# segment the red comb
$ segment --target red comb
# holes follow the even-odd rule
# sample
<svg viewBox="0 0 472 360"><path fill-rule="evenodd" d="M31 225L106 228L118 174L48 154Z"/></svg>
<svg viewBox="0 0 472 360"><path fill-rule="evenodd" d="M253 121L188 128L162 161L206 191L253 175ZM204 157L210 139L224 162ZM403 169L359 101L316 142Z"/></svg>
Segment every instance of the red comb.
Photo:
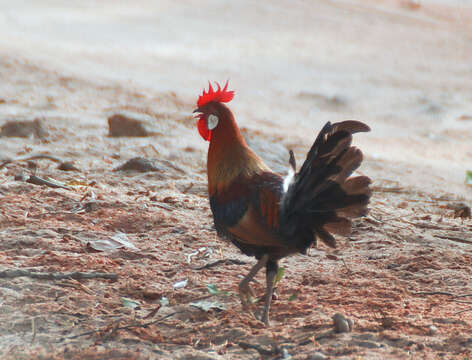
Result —
<svg viewBox="0 0 472 360"><path fill-rule="evenodd" d="M221 89L220 85L216 82L217 88L216 92L209 81L209 89L207 93L204 89L202 95L198 98L197 105L199 107L201 107L208 103L213 101L226 103L232 100L234 96L234 91L227 91L228 81L227 81L223 89Z"/></svg>

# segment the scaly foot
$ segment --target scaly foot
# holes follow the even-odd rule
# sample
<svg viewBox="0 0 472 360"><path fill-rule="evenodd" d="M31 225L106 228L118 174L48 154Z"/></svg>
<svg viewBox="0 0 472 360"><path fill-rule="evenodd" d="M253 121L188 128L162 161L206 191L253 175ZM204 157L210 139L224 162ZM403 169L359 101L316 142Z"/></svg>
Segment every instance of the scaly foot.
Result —
<svg viewBox="0 0 472 360"><path fill-rule="evenodd" d="M266 327L270 327L269 314L269 313L265 311L265 307L262 307L256 311L254 315L256 318L258 320L264 323Z"/></svg>
<svg viewBox="0 0 472 360"><path fill-rule="evenodd" d="M254 295L253 291L249 285L249 283L244 279L239 285L239 294L242 306L244 310L248 310L250 306L254 303Z"/></svg>

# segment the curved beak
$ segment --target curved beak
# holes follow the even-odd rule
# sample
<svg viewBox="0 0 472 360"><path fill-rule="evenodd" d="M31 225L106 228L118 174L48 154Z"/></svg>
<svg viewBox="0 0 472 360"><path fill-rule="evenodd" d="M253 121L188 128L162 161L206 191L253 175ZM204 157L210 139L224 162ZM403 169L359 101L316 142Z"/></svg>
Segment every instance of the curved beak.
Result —
<svg viewBox="0 0 472 360"><path fill-rule="evenodd" d="M198 108L192 111L194 112L191 113L195 114L193 116L194 118L199 117L202 113L200 109L201 108Z"/></svg>

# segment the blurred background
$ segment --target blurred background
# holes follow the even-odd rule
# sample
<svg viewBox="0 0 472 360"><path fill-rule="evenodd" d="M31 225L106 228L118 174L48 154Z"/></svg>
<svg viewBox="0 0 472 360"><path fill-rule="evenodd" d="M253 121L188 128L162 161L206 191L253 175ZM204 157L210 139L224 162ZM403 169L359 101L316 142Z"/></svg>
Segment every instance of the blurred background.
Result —
<svg viewBox="0 0 472 360"><path fill-rule="evenodd" d="M287 139L293 143L302 142L306 150L324 122L348 119L362 120L371 126L373 132L355 138L366 155L369 173L376 179L385 179L427 190L451 192L472 200L472 187L465 185L465 173L472 168L472 1L446 1L356 0L234 1L215 0L145 1L49 1L25 0L21 1L0 1L0 49L1 57L0 112L1 118L58 114L91 123L106 106L95 107L109 86L131 89L150 102L170 95L179 100L167 105L182 114L190 114L198 95L209 80L223 82L228 79L237 96L230 105L239 123L249 130ZM61 79L75 79L72 91L49 81L52 73ZM207 146L194 131L184 138L192 146L204 150ZM53 98L57 106L51 108L41 103ZM126 102L121 98L116 98L116 104ZM69 100L61 102L62 95Z"/></svg>

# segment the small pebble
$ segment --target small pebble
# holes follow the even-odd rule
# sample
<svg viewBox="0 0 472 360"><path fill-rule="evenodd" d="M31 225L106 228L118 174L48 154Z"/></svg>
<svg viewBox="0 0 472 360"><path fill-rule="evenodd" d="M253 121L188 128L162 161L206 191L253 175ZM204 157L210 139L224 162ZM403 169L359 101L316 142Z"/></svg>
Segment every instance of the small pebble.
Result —
<svg viewBox="0 0 472 360"><path fill-rule="evenodd" d="M40 139L45 138L48 134L44 128L41 119L35 119L33 120L14 120L6 122L3 126L0 127L0 137L21 137L28 138L35 137Z"/></svg>
<svg viewBox="0 0 472 360"><path fill-rule="evenodd" d="M355 345L360 347L372 349L377 348L379 348L383 346L375 342L369 341L359 341L354 343Z"/></svg>
<svg viewBox="0 0 472 360"><path fill-rule="evenodd" d="M114 114L108 118L109 130L109 137L144 137L150 135L141 121L123 114Z"/></svg>
<svg viewBox="0 0 472 360"><path fill-rule="evenodd" d="M429 330L429 334L432 335L436 334L438 332L438 328L434 325L430 325L428 328Z"/></svg>
<svg viewBox="0 0 472 360"><path fill-rule="evenodd" d="M314 353L310 355L307 359L308 360L325 360L329 358L321 352L314 352Z"/></svg>
<svg viewBox="0 0 472 360"><path fill-rule="evenodd" d="M281 352L282 358L281 356L281 360L291 360L292 358L292 356L288 353L287 349L283 348L282 348Z"/></svg>
<svg viewBox="0 0 472 360"><path fill-rule="evenodd" d="M162 167L159 167L150 160L143 158L137 157L129 160L125 163L119 167L114 170L117 171L137 171L141 172L160 171L162 170Z"/></svg>
<svg viewBox="0 0 472 360"><path fill-rule="evenodd" d="M400 202L397 206L399 208L403 209L407 208L409 204L408 203L407 201L402 201L404 202Z"/></svg>
<svg viewBox="0 0 472 360"><path fill-rule="evenodd" d="M14 180L17 181L21 181L23 182L27 180L29 176L22 172L20 173L19 173L14 176Z"/></svg>
<svg viewBox="0 0 472 360"><path fill-rule="evenodd" d="M77 167L76 168L72 162L69 162L65 161L67 162L62 162L58 167L59 170L66 171L80 171Z"/></svg>
<svg viewBox="0 0 472 360"><path fill-rule="evenodd" d="M349 319L342 314L340 313L336 313L332 318L335 332L339 333L350 332L352 331L353 323L351 319Z"/></svg>

